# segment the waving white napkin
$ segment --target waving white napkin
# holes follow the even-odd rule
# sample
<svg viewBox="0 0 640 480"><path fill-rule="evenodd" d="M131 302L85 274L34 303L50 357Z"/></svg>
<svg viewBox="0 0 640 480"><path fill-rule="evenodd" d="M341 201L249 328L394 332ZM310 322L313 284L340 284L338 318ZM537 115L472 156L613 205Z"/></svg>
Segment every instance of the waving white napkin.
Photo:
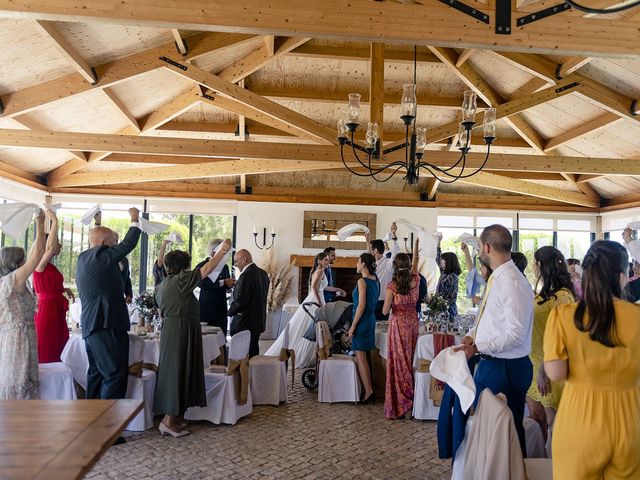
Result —
<svg viewBox="0 0 640 480"><path fill-rule="evenodd" d="M217 280L222 270L226 264L231 254L235 250L232 248L230 248L213 270L208 276L211 281L215 283ZM214 255L223 247L221 243L215 250L213 254Z"/></svg>
<svg viewBox="0 0 640 480"><path fill-rule="evenodd" d="M0 228L9 236L15 240L20 240L24 235L32 221L38 206L34 204L20 203L6 203L0 205Z"/></svg>
<svg viewBox="0 0 640 480"><path fill-rule="evenodd" d="M340 241L344 241L348 238L354 233L358 231L361 231L365 233L369 233L370 232L369 228L364 225L356 223L351 223L341 228L337 231L337 235Z"/></svg>
<svg viewBox="0 0 640 480"><path fill-rule="evenodd" d="M168 224L161 223L148 220L142 217L139 218L140 227L141 231L146 233L149 235L153 235L161 233L165 231L169 228Z"/></svg>
<svg viewBox="0 0 640 480"><path fill-rule="evenodd" d="M626 228L628 228L636 230L640 230L640 221L635 221L627 224Z"/></svg>
<svg viewBox="0 0 640 480"><path fill-rule="evenodd" d="M180 234L176 232L172 232L167 236L166 240L173 243L180 244L184 243L184 242Z"/></svg>
<svg viewBox="0 0 640 480"><path fill-rule="evenodd" d="M407 227L408 228L412 231L418 233L427 231L424 228L418 225L412 223L402 218L400 218L395 221L396 224L400 224Z"/></svg>
<svg viewBox="0 0 640 480"><path fill-rule="evenodd" d="M96 204L83 214L80 220L81 223L85 225L90 225L93 220L94 216L100 211L100 205Z"/></svg>
<svg viewBox="0 0 640 480"><path fill-rule="evenodd" d="M440 352L431 363L429 370L431 375L435 378L449 385L459 397L463 413L466 413L475 400L476 388L473 378L469 370L466 356L463 351L454 351L454 347L448 347Z"/></svg>
<svg viewBox="0 0 640 480"><path fill-rule="evenodd" d="M475 252L479 252L479 238L468 233L463 233L453 242L455 243L459 243L463 242L470 246Z"/></svg>

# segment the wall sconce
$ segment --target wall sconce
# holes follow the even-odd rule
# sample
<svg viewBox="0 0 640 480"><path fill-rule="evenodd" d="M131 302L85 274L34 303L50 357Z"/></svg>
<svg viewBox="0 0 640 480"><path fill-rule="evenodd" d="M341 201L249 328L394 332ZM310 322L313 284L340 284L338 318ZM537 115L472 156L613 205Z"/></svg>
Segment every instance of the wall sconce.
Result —
<svg viewBox="0 0 640 480"><path fill-rule="evenodd" d="M405 250L409 255L413 255L414 235L414 234L412 231L410 234L411 243L410 244L411 246L410 249L407 245L407 240L410 238L408 237L403 237Z"/></svg>
<svg viewBox="0 0 640 480"><path fill-rule="evenodd" d="M253 230L254 242L257 248L261 250L267 250L273 247L276 235L274 228L271 229L271 242L269 246L266 246L266 241L267 229L265 226L263 229L263 235L262 246L259 245L257 240L258 234L256 227L254 227Z"/></svg>

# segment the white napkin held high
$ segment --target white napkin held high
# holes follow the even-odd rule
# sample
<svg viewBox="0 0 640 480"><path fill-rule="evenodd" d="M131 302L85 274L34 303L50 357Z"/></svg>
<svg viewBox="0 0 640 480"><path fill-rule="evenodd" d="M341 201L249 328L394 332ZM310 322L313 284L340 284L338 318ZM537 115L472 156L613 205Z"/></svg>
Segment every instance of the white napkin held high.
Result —
<svg viewBox="0 0 640 480"><path fill-rule="evenodd" d="M634 221L627 224L626 228L629 228L635 230L640 230L640 221Z"/></svg>
<svg viewBox="0 0 640 480"><path fill-rule="evenodd" d="M38 206L34 204L18 203L6 203L0 205L0 229L9 236L15 240L20 240L24 235L32 221Z"/></svg>
<svg viewBox="0 0 640 480"><path fill-rule="evenodd" d="M180 234L175 232L172 232L167 236L166 240L173 243L180 244L184 243L184 242Z"/></svg>
<svg viewBox="0 0 640 480"><path fill-rule="evenodd" d="M412 231L418 233L427 231L424 228L418 225L412 223L402 218L398 218L394 223L402 225L408 228Z"/></svg>
<svg viewBox="0 0 640 480"><path fill-rule="evenodd" d="M151 221L146 219L141 216L139 219L140 229L141 231L146 233L149 235L153 235L161 233L165 231L169 228L169 225L163 223Z"/></svg>
<svg viewBox="0 0 640 480"><path fill-rule="evenodd" d="M471 247L475 252L479 252L479 238L468 233L462 233L453 243L459 243L463 242Z"/></svg>
<svg viewBox="0 0 640 480"><path fill-rule="evenodd" d="M360 231L366 233L370 232L369 228L364 225L356 223L351 223L341 228L337 231L337 235L340 241L344 241L348 238L354 233Z"/></svg>
<svg viewBox="0 0 640 480"><path fill-rule="evenodd" d="M440 352L431 363L429 369L431 375L435 378L449 385L459 397L462 411L466 413L473 403L476 395L476 387L472 376L469 370L466 355L462 350L458 351L454 351L454 347L448 347Z"/></svg>
<svg viewBox="0 0 640 480"><path fill-rule="evenodd" d="M93 220L95 216L100 210L100 205L96 204L83 214L80 220L81 223L87 226L90 225Z"/></svg>
<svg viewBox="0 0 640 480"><path fill-rule="evenodd" d="M217 280L222 270L226 264L231 254L234 249L230 247L229 249L214 269L208 276L211 281L215 283ZM215 250L213 254L214 256L222 247L222 242Z"/></svg>

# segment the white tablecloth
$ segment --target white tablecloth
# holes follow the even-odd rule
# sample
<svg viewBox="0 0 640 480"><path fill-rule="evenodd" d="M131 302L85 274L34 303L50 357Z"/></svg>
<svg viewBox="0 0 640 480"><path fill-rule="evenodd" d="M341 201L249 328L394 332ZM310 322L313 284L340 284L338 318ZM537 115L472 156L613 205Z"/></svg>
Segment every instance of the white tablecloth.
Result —
<svg viewBox="0 0 640 480"><path fill-rule="evenodd" d="M420 358L427 360L433 360L434 354L433 334L421 334L420 337L424 335L431 337L431 341L425 342L418 342L414 357L414 368L417 368L417 360ZM380 356L386 359L388 350L387 343L387 335L388 337L386 326L384 323L376 325L375 336L375 342L376 348L378 348L380 352ZM463 337L457 336L454 339L454 344L459 345Z"/></svg>
<svg viewBox="0 0 640 480"><path fill-rule="evenodd" d="M86 376L88 369L88 359L85 348L84 342L80 333L72 333L61 355L61 361L72 370L74 379L86 390ZM203 349L203 361L205 369L209 367L211 361L216 359L220 354L220 348L226 344L226 338L222 332L217 333L202 335ZM144 363L152 364L157 366L159 360L160 342L159 338L151 338L145 339L144 346ZM135 334L129 333L130 336Z"/></svg>

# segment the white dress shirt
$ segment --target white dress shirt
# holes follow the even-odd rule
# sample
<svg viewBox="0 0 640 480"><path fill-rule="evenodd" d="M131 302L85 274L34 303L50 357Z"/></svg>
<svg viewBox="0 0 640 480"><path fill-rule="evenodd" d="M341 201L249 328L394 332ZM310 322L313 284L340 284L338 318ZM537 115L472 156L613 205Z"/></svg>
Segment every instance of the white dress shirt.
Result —
<svg viewBox="0 0 640 480"><path fill-rule="evenodd" d="M493 270L490 281L491 287L485 291L486 303L475 326L469 334L475 338L475 343L479 352L499 358L508 359L520 358L529 355L531 351L531 340L533 320L533 307L534 293L528 281L511 260Z"/></svg>
<svg viewBox="0 0 640 480"><path fill-rule="evenodd" d="M382 258L376 261L376 274L380 283L379 301L383 301L385 298L387 286L392 281L393 275L393 261L396 255L400 252L400 248L396 240L390 240L391 246L390 250L391 256L387 258L386 253Z"/></svg>

